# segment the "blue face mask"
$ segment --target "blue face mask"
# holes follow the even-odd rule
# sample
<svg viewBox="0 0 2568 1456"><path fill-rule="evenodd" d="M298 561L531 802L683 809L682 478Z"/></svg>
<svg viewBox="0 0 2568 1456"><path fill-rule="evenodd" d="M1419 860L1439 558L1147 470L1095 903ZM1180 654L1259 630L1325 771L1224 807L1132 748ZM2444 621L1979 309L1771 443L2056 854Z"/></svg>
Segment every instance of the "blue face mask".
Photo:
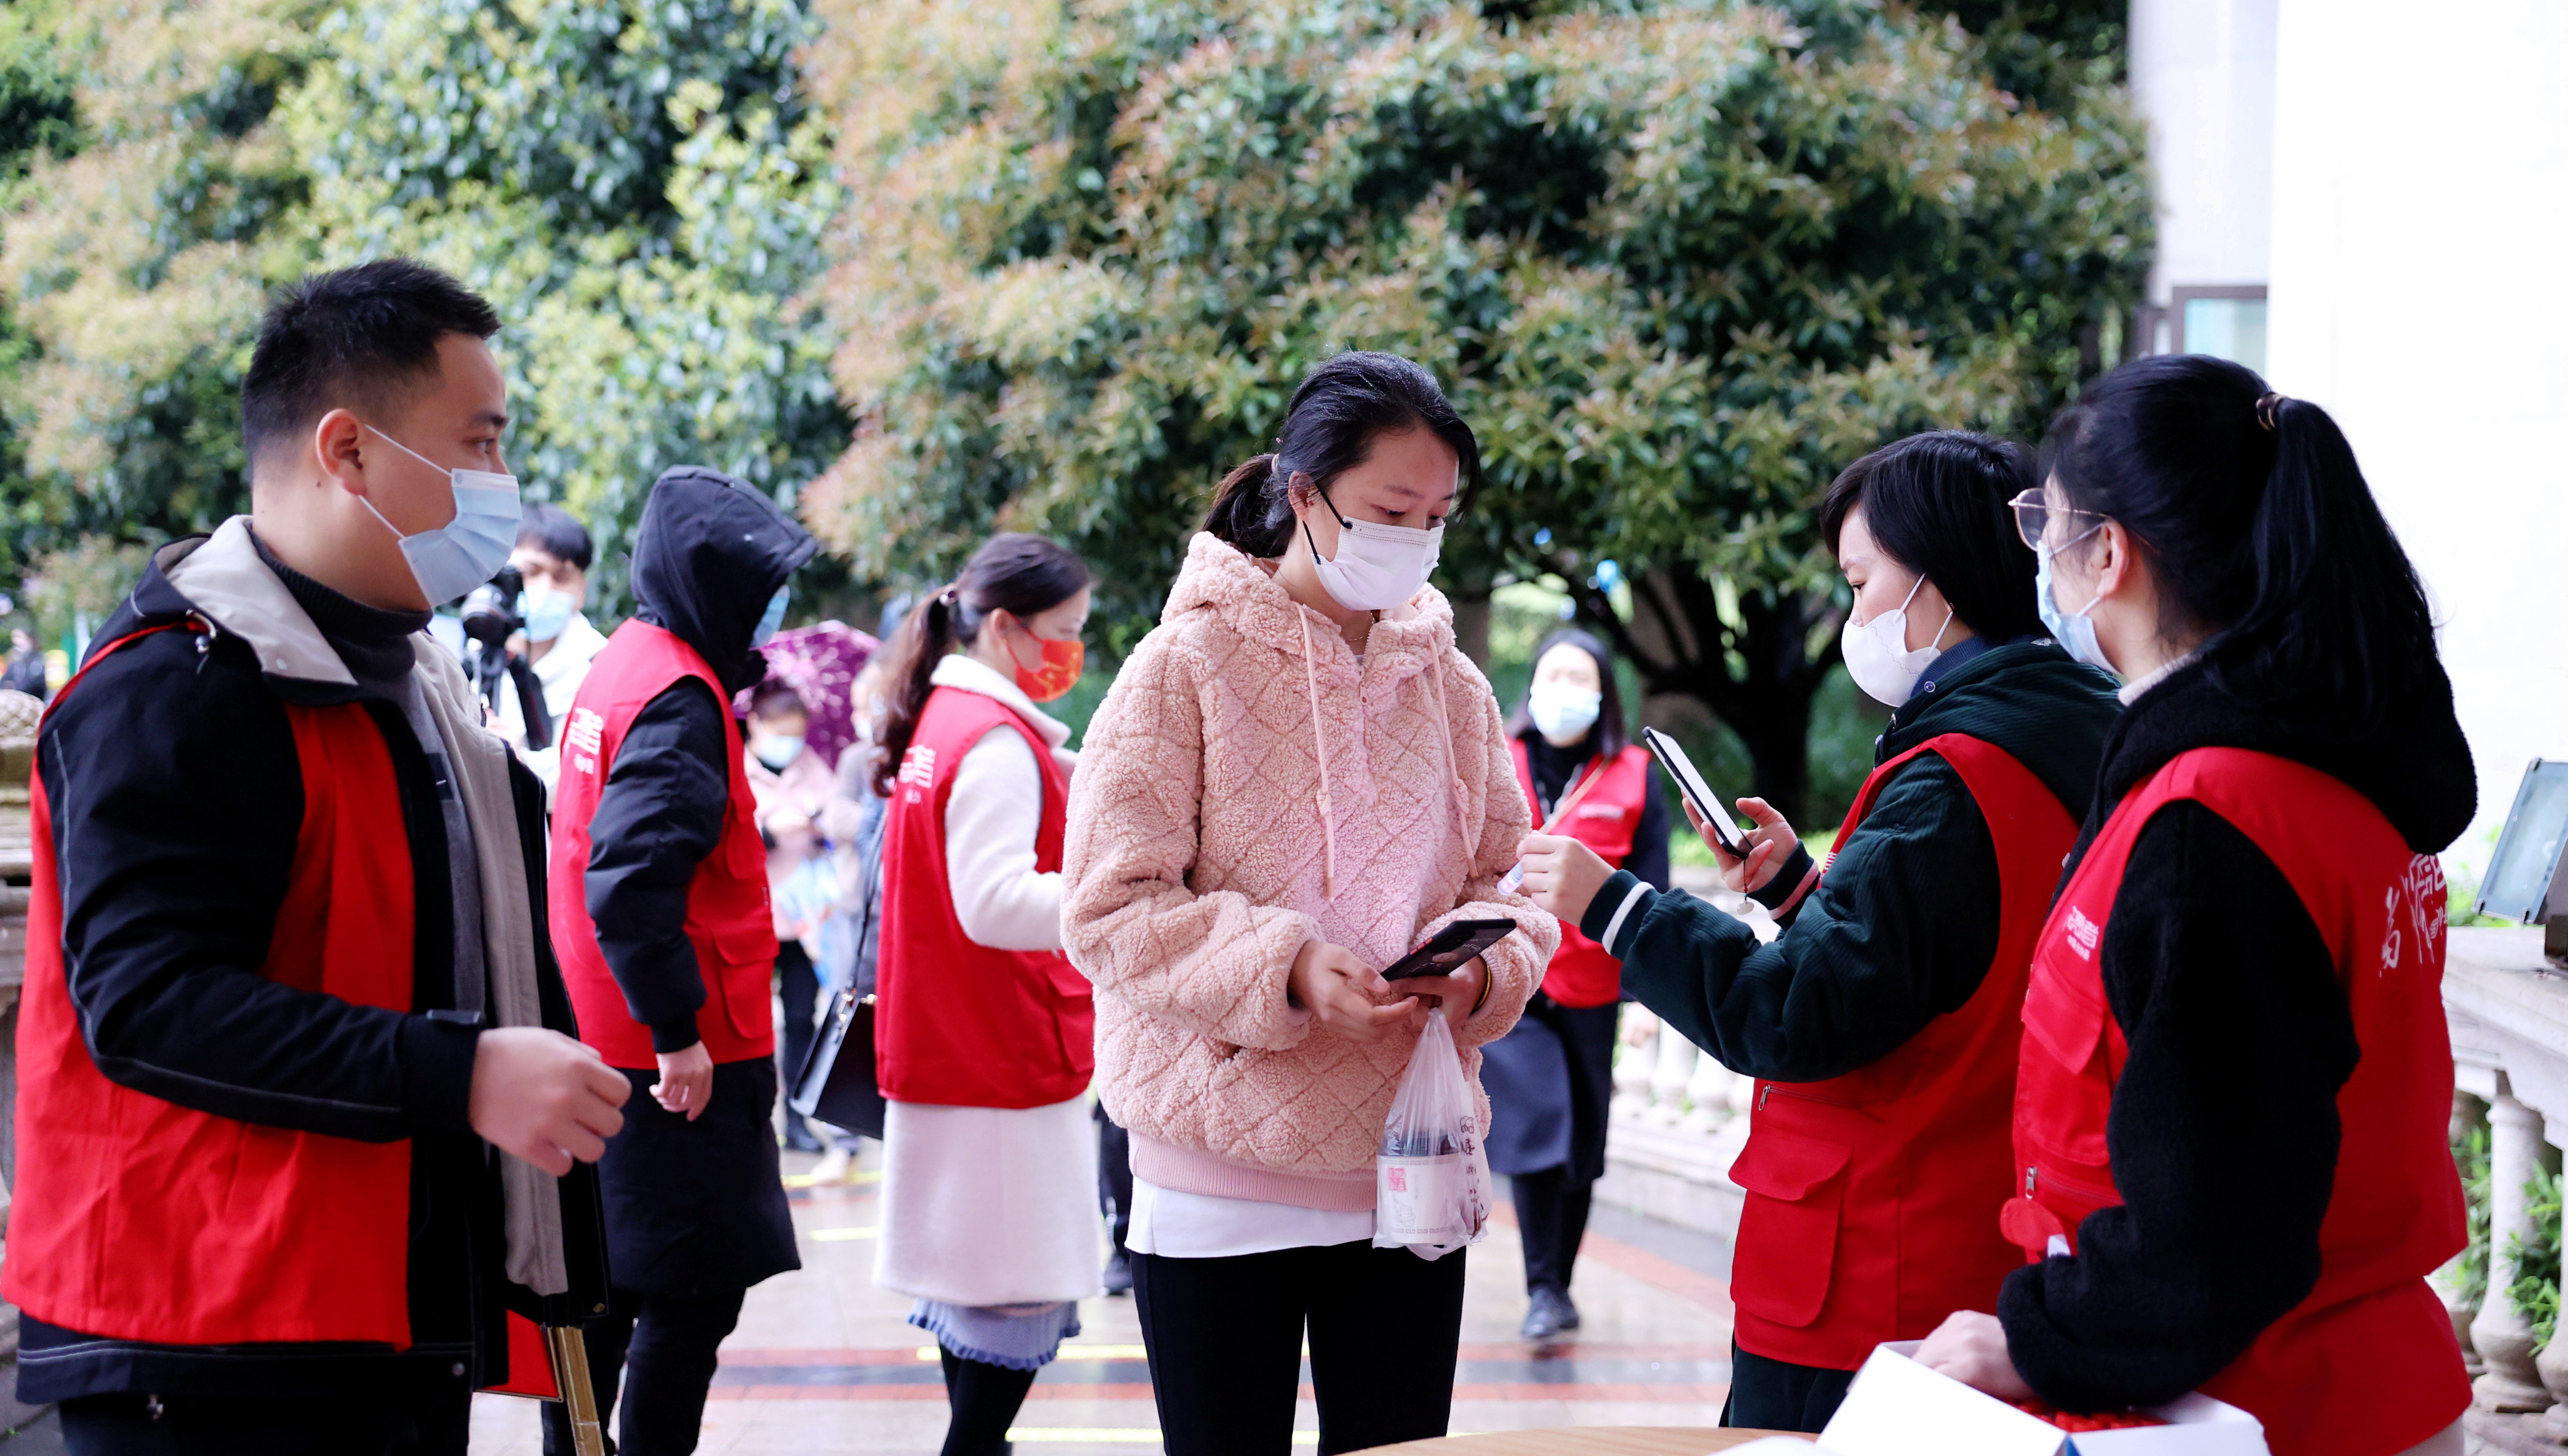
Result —
<svg viewBox="0 0 2568 1456"><path fill-rule="evenodd" d="M449 524L404 536L367 497L359 501L399 538L400 549L430 606L458 599L488 580L505 564L517 534L520 508L518 481L512 476L488 471L441 465L373 426L367 426L375 435L449 476L456 512Z"/></svg>
<svg viewBox="0 0 2568 1456"><path fill-rule="evenodd" d="M530 642L550 642L559 638L577 609L577 600L569 593L538 587L525 589L520 598L519 612L526 622L526 634Z"/></svg>
<svg viewBox="0 0 2568 1456"><path fill-rule="evenodd" d="M790 600L790 584L779 588L756 627L750 644L753 649L764 648L781 629Z"/></svg>
<svg viewBox="0 0 2568 1456"><path fill-rule="evenodd" d="M2092 534L2091 530L2056 548L2040 551L2036 585L2038 613L2047 630L2074 659L2119 678L2118 674L2100 649L2093 624L2088 615L2094 604L2094 599L2075 614L2063 613L2055 602L2052 565L2057 552Z"/></svg>

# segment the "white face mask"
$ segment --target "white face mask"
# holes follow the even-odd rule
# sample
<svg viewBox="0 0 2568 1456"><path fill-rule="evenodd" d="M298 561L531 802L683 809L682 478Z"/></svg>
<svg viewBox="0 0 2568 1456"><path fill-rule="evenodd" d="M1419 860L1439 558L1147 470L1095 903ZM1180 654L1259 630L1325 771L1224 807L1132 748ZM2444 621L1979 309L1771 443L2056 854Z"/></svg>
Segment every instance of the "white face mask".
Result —
<svg viewBox="0 0 2568 1456"><path fill-rule="evenodd" d="M373 426L364 427L427 465L448 472L456 508L453 520L444 526L404 536L366 496L359 499L399 540L400 548L424 596L432 607L462 597L486 581L505 564L514 547L520 519L519 484L514 476L489 471L442 466Z"/></svg>
<svg viewBox="0 0 2568 1456"><path fill-rule="evenodd" d="M1912 696L1917 682L1940 653L1933 643L1912 652L1906 649L1907 622L1906 608L1924 584L1921 576L1901 605L1859 625L1849 617L1841 637L1842 653L1851 678L1863 692L1889 707L1898 708ZM1936 635L1938 640L1954 618L1951 609Z"/></svg>
<svg viewBox="0 0 2568 1456"><path fill-rule="evenodd" d="M1528 714L1537 729L1549 740L1574 742L1595 724L1601 714L1601 692L1583 691L1556 681L1540 681L1532 686L1528 699Z"/></svg>
<svg viewBox="0 0 2568 1456"><path fill-rule="evenodd" d="M1323 490L1319 496L1342 526L1335 559L1322 559L1306 522L1304 528L1321 584L1338 603L1352 611L1380 611L1394 609L1410 601L1426 584L1439 558L1444 527L1413 528L1350 520L1339 514Z"/></svg>

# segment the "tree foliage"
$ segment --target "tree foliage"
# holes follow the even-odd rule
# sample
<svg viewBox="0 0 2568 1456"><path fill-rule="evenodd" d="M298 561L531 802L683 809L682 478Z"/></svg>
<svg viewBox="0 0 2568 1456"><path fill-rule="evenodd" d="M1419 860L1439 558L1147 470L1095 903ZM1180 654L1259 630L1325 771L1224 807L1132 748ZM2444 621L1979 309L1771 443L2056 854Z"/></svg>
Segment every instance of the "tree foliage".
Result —
<svg viewBox="0 0 2568 1456"><path fill-rule="evenodd" d="M796 53L812 26L800 0L386 0L341 6L298 0L148 3L39 11L36 26L74 80L79 126L95 140L76 155L37 161L0 243L0 278L38 352L10 392L10 415L26 427L28 497L48 533L97 531L145 541L208 526L246 502L235 394L265 293L307 271L400 251L449 267L491 298L506 324L498 343L516 417L507 448L531 498L559 499L587 517L600 540L604 607L622 606L622 543L656 472L675 462L712 463L790 497L847 438L806 285L817 274L819 234L838 205L820 121L801 103Z"/></svg>
<svg viewBox="0 0 2568 1456"><path fill-rule="evenodd" d="M828 294L843 332L835 373L860 422L856 441L805 498L813 524L873 574L934 576L1002 525L1056 533L1101 566L1111 647L1146 629L1214 479L1270 439L1301 372L1347 347L1391 348L1435 368L1481 436L1492 487L1447 536L1447 586L1467 598L1501 579L1555 572L1632 652L1650 691L1697 697L1746 738L1764 792L1797 808L1811 696L1835 651L1831 580L1811 520L1816 493L1846 460L1894 436L1938 424L2028 430L2094 365L2096 331L2137 297L2148 225L2136 137L2104 65L2047 52L2064 109L2037 108L1995 84L1990 50L1956 21L1850 0L1531 5L1488 13L1417 0L1009 2L961 9L872 0L819 0L828 27L814 77L835 109L851 204ZM1630 619L1615 613L1609 560L1634 581Z"/></svg>

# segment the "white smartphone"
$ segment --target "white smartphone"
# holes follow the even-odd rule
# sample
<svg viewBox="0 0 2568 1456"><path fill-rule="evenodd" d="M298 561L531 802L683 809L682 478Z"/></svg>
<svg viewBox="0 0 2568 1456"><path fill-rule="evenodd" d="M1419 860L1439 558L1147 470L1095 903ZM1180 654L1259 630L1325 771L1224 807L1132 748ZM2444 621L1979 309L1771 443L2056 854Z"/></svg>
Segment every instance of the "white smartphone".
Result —
<svg viewBox="0 0 2568 1456"><path fill-rule="evenodd" d="M1642 728L1643 744L1674 780L1718 838L1724 851L1734 858L1745 858L1751 848L1738 829L1731 811L1705 781L1679 743L1652 728Z"/></svg>

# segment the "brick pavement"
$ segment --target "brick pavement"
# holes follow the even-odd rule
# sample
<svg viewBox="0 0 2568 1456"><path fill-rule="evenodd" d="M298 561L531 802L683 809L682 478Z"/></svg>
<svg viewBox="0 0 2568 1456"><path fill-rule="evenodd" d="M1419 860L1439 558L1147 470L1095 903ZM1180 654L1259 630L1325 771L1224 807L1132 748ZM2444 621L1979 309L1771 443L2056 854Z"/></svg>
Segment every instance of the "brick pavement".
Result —
<svg viewBox="0 0 2568 1456"><path fill-rule="evenodd" d="M1505 1218L1470 1258L1454 1431L1573 1425L1712 1425L1727 1389L1730 1321L1725 1252L1715 1241L1601 1209L1584 1249L1575 1291L1586 1328L1540 1349L1513 1338L1524 1309L1514 1231ZM943 1390L932 1344L904 1320L907 1302L874 1289L870 1277L876 1208L872 1170L861 1167L856 1183L796 1189L794 1211L806 1267L753 1291L739 1329L726 1345L700 1449L711 1456L798 1452L925 1456L938 1450L944 1423ZM1128 1299L1099 1299L1083 1306L1084 1332L1037 1381L1013 1437L1026 1456L1058 1450L1065 1456L1141 1456L1158 1448L1137 1320ZM477 1405L474 1456L531 1456L540 1449L531 1403L486 1395ZM1306 1383L1298 1421L1303 1444L1315 1443L1316 1419ZM789 1154L789 1172L802 1173L812 1159Z"/></svg>

